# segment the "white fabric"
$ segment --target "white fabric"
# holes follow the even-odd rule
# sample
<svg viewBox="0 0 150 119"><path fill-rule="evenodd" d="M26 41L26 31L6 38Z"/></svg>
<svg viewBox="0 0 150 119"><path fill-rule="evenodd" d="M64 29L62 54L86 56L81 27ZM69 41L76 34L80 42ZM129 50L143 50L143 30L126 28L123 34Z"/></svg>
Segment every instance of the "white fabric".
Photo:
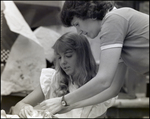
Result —
<svg viewBox="0 0 150 119"><path fill-rule="evenodd" d="M120 44L112 44L110 45L106 45L101 47L101 50L103 50L116 47L122 47L124 45Z"/></svg>
<svg viewBox="0 0 150 119"><path fill-rule="evenodd" d="M52 116L48 113L46 112L48 111L42 110L38 110L34 109L32 113L32 116L31 116L26 113L26 116L28 118L54 118L56 117ZM5 110L1 110L1 118L20 118L19 115L6 114ZM24 111L26 112L26 110Z"/></svg>
<svg viewBox="0 0 150 119"><path fill-rule="evenodd" d="M50 90L51 91L53 91L49 89L51 89L51 86L52 80L56 72L54 69L50 68L46 68L42 69L42 70L40 78L40 84L43 92L46 99L50 98L54 98L48 94L51 94Z"/></svg>
<svg viewBox="0 0 150 119"><path fill-rule="evenodd" d="M59 118L94 118L100 116L105 113L108 108L113 105L117 97L116 97L114 98L113 98L103 103L102 103L95 105L82 108L73 109L73 110L63 114L57 114L54 116L57 116ZM48 68L43 68L42 71L40 79L40 82L42 90L47 100L48 96L50 97L48 98L53 98L52 94L48 94L51 93L53 93L54 89L53 91L51 87L56 84L52 84L55 83L55 77L54 79L56 72L54 69ZM76 86L72 84L70 84L69 87L69 91L72 92L77 89L77 86Z"/></svg>

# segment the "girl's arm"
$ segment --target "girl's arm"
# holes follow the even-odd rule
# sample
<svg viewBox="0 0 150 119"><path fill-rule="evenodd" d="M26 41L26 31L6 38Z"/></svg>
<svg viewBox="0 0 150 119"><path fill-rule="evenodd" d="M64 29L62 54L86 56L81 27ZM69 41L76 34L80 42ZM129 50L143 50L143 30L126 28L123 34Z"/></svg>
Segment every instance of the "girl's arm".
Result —
<svg viewBox="0 0 150 119"><path fill-rule="evenodd" d="M23 99L17 103L13 108L12 106L12 114L19 114L20 111L24 106L29 105L34 106L38 104L39 103L44 100L44 95L42 91L40 84L36 89L33 90L35 91L33 91Z"/></svg>
<svg viewBox="0 0 150 119"><path fill-rule="evenodd" d="M76 108L79 108L87 106L93 105L104 102L105 101L112 98L113 97L115 97L119 92L119 91L121 88L124 82L125 77L127 68L126 67L124 63L122 62L118 64L117 71L115 75L114 79L110 87L102 92L88 99L75 103L65 108L58 113L64 113ZM117 88L114 88L115 87Z"/></svg>
<svg viewBox="0 0 150 119"><path fill-rule="evenodd" d="M66 95L65 94L65 99L68 105L72 105L72 104L86 99L96 95L100 93L110 87L114 90L113 94L110 94L109 98L112 98L120 89L120 85L119 83L116 83L116 85L119 85L114 87L114 84L112 87L111 85L113 81L115 75L119 60L121 52L121 48L112 48L104 50L101 51L100 62L99 70L96 76L87 83L75 91ZM103 101L104 101L108 100L108 96L104 95L103 96Z"/></svg>
<svg viewBox="0 0 150 119"><path fill-rule="evenodd" d="M33 106L37 105L38 103L44 100L44 95L42 91L40 84L37 88L28 95L23 99L22 98L21 102L29 104Z"/></svg>

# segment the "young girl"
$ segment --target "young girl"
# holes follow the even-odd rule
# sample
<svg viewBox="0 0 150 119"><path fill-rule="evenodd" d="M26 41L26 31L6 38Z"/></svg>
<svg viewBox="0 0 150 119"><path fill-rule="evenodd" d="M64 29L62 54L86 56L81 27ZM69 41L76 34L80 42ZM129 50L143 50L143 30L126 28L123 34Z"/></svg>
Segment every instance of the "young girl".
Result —
<svg viewBox="0 0 150 119"><path fill-rule="evenodd" d="M38 103L39 103L45 99L46 100L42 103L47 105L43 108L43 109L47 107L49 105L48 100L54 98L58 97L62 97L61 103L62 107L65 107L66 103L63 99L64 95L74 91L78 88L85 84L96 75L97 71L97 67L95 61L95 60L92 54L88 40L84 36L69 32L60 37L56 42L53 47L56 56L55 59L55 64L56 68L55 69L47 68L42 69L40 80L40 86L35 89L35 90L22 100L15 105L12 110L13 114L17 114L21 117L45 117L47 113L49 116L46 117L51 117L53 114L48 110L44 110L43 112ZM99 116L104 117L105 114L107 109L114 104L116 97L115 97L111 99L106 101L106 102L95 105L85 107L76 109L74 109L66 113L62 114L56 114L55 116L59 118L95 118ZM39 106L37 111L36 112L37 108L32 108L37 105Z"/></svg>

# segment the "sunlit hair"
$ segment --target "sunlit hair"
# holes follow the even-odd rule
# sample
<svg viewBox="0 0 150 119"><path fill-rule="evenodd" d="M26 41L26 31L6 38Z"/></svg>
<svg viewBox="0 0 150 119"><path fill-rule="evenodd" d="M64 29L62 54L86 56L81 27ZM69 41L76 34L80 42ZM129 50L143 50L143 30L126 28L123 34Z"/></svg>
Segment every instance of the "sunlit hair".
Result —
<svg viewBox="0 0 150 119"><path fill-rule="evenodd" d="M55 54L63 53L64 52L69 49L69 50L73 50L76 53L77 57L77 64L76 64L78 69L75 71L77 71L75 74L75 78L73 79L73 83L80 87L86 83L96 75L97 71L96 67L96 63L91 50L90 45L86 37L82 35L78 35L77 33L68 32L61 36L55 43L53 47ZM58 59L56 57L55 62L55 67L60 78L56 81L59 82L59 88L55 91L57 95L57 96L61 96L68 93L68 85L70 80L68 75L64 72L62 68L60 67ZM64 90L62 94L62 90ZM61 92L61 94L60 95L60 90Z"/></svg>
<svg viewBox="0 0 150 119"><path fill-rule="evenodd" d="M114 5L114 2L112 1L96 1L98 0L94 1L94 0L92 1L65 1L65 2L61 11L61 20L63 24L67 26L71 26L71 22L74 16L83 20L90 18L96 18L98 20L102 20L107 12L109 9L109 11L113 9Z"/></svg>

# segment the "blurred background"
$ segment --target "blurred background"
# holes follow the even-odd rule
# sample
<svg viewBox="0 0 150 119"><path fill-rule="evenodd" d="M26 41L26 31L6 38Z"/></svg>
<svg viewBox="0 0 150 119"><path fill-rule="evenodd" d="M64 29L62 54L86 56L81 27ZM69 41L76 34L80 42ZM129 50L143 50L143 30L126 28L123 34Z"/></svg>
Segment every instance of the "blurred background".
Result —
<svg viewBox="0 0 150 119"><path fill-rule="evenodd" d="M65 1L15 1L9 4L7 2L1 3L1 109L3 109L8 113L11 106L15 105L16 103L27 95L37 86L39 82L39 78L41 69L47 67L54 68L53 61L53 50L50 48L58 38L63 34L68 31L77 31L72 27L67 28L62 25L59 15L64 2ZM126 74L125 81L124 85L119 94L118 100L115 105L108 110L107 114L108 118L149 118L149 80L145 79L146 78L137 74L129 69L125 72ZM149 1L115 1L115 5L117 8L126 7L130 7L149 15ZM93 52L94 57L97 63L99 63L99 55L100 51L99 46L99 40L97 39L92 40L88 38Z"/></svg>

